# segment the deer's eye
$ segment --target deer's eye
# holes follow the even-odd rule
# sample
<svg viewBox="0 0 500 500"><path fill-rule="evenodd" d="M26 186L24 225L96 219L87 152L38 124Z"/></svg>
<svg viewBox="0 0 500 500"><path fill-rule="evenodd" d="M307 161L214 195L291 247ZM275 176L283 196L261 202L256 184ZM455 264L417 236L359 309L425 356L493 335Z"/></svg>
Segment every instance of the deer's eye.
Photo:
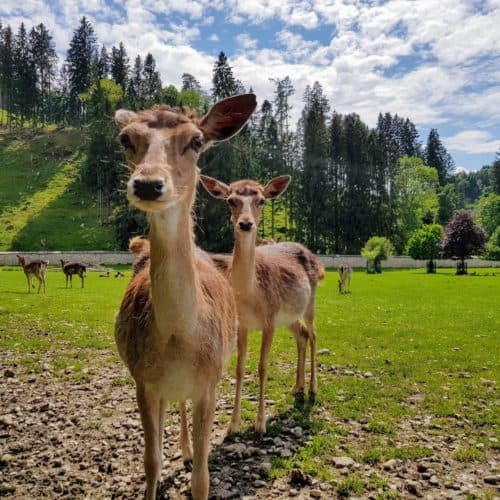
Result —
<svg viewBox="0 0 500 500"><path fill-rule="evenodd" d="M119 139L121 144L124 148L133 152L135 151L135 149L133 145L129 135L127 134L122 134Z"/></svg>
<svg viewBox="0 0 500 500"><path fill-rule="evenodd" d="M263 199L259 199L257 202L257 206L261 207L265 204L265 200Z"/></svg>
<svg viewBox="0 0 500 500"><path fill-rule="evenodd" d="M182 152L183 155L189 148L197 153L199 153L201 148L203 145L203 138L200 136L196 136L191 139L191 140L185 147Z"/></svg>

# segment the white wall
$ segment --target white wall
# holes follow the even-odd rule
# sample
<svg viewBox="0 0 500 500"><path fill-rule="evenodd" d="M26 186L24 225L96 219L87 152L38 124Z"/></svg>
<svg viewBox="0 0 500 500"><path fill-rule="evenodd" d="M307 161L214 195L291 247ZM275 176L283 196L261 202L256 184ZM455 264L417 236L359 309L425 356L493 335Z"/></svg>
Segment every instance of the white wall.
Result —
<svg viewBox="0 0 500 500"><path fill-rule="evenodd" d="M42 259L49 260L50 264L60 266L60 259L68 260L72 262L80 262L91 266L125 264L131 264L134 260L134 256L130 253L125 251L119 252L97 251L73 251L69 252L22 252L22 255L26 256L28 260L35 259ZM354 268L366 268L366 260L358 255L336 255L332 256L322 255L318 255L323 265L328 268L337 268L340 264L345 262L350 264ZM410 257L401 256L397 257L393 257L381 263L383 268L425 268L425 261L411 259ZM478 259L467 259L468 267L500 267L500 261L490 261ZM16 252L0 252L0 265L17 265L18 261L16 256ZM449 267L454 268L457 262L450 259L436 260L437 267Z"/></svg>

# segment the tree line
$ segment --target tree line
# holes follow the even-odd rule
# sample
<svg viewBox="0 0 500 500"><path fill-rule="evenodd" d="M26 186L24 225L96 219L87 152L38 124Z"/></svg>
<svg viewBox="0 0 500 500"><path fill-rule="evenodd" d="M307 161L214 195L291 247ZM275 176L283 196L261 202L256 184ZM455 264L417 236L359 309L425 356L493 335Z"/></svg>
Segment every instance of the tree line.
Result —
<svg viewBox="0 0 500 500"><path fill-rule="evenodd" d="M293 178L289 191L266 210L261 230L263 236L301 241L313 250L325 253L358 253L369 238L373 235L390 237L398 253L404 252L411 233L425 224L446 224L458 209L473 206L479 199L499 192L500 151L495 162L477 172L455 174L453 160L442 143L436 129L431 130L424 145L411 118L380 112L376 127L370 129L356 113L339 114L329 102L318 81L305 89L299 123L292 124L290 99L295 92L291 78L273 78L273 95L264 100L243 132L232 140L208 151L200 160L200 167L210 175L227 182L246 177L266 181L277 175L290 174ZM129 207L120 189L124 176L123 159L111 118L116 108L142 109L159 103L194 109L202 116L215 101L253 89L236 78L226 55L222 51L214 63L211 90L204 91L195 76L183 73L181 88L163 84L153 54L129 56L123 43L108 49L99 45L91 23L84 16L74 32L64 61L59 65L51 34L42 23L28 30L22 23L16 33L0 23L0 109L0 125L7 127L41 127L46 124L81 127L86 139L86 163L82 179L96 191L97 215L104 224L114 224L121 247L126 246L129 236L146 232L145 216ZM200 192L196 207L196 230L199 243L209 251L228 251L232 245L232 236L226 210Z"/></svg>

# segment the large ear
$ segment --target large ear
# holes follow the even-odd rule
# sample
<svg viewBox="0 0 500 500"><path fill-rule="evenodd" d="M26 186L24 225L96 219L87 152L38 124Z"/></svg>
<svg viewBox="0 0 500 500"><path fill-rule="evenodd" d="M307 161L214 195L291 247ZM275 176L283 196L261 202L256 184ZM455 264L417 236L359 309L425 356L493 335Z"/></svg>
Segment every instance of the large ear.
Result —
<svg viewBox="0 0 500 500"><path fill-rule="evenodd" d="M284 176L280 176L275 178L268 182L264 188L264 195L266 199L270 199L275 198L284 192L287 188L291 180L291 176L286 175Z"/></svg>
<svg viewBox="0 0 500 500"><path fill-rule="evenodd" d="M218 199L225 199L229 196L230 188L226 184L211 177L203 175L200 175L200 179L201 183L209 194Z"/></svg>
<svg viewBox="0 0 500 500"><path fill-rule="evenodd" d="M202 119L200 123L200 127L204 134L206 143L217 141L224 141L237 134L247 121L255 109L257 104L256 97L254 94L243 94L236 96L230 97L216 103L206 115Z"/></svg>
<svg viewBox="0 0 500 500"><path fill-rule="evenodd" d="M120 109L115 112L114 119L116 124L121 128L123 128L137 118L137 114L135 112L124 109Z"/></svg>

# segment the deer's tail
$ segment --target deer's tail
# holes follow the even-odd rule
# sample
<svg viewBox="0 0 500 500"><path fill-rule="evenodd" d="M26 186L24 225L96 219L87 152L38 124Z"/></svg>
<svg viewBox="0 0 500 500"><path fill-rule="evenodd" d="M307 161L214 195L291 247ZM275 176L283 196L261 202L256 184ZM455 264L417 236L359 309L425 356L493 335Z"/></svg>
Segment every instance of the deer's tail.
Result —
<svg viewBox="0 0 500 500"><path fill-rule="evenodd" d="M144 253L149 252L150 246L149 240L139 237L133 237L129 242L129 249L132 253L136 255L140 255Z"/></svg>

